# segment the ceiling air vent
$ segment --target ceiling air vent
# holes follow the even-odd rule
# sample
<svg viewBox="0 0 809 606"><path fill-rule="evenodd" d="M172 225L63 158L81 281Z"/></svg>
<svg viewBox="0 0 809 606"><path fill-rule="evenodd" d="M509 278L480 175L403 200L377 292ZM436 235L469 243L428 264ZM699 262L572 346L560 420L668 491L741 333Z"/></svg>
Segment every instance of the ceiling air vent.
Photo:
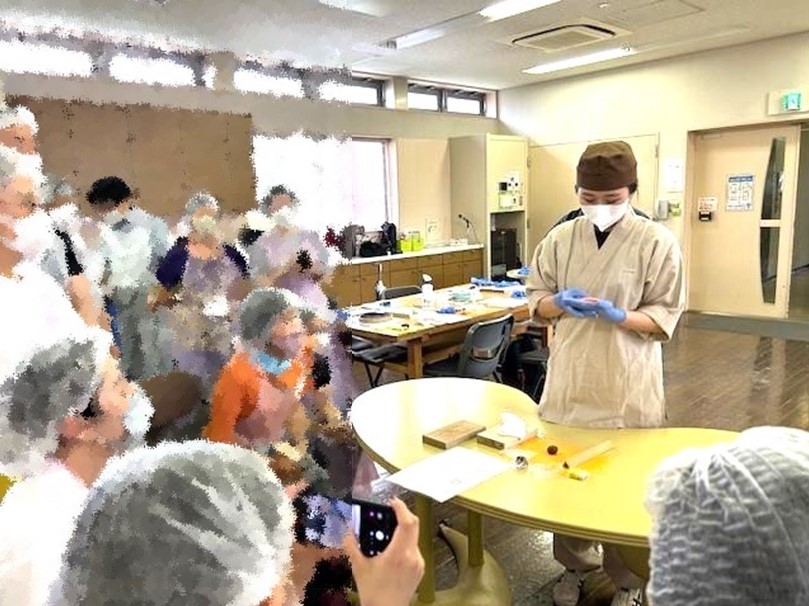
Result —
<svg viewBox="0 0 809 606"><path fill-rule="evenodd" d="M609 29L586 24L584 25L572 25L558 27L522 36L513 40L513 44L550 53L583 46L610 39L616 36L616 32Z"/></svg>

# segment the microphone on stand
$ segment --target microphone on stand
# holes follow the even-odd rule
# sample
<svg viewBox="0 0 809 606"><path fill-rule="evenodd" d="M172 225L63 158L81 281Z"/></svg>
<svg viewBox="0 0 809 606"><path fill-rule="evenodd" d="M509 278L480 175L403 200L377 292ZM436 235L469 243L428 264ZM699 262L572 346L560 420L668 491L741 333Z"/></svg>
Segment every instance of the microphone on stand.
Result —
<svg viewBox="0 0 809 606"><path fill-rule="evenodd" d="M466 225L467 237L470 231L472 232L472 235L475 241L479 241L477 235L473 225L470 219L469 219L463 214L459 213L458 218L464 221Z"/></svg>

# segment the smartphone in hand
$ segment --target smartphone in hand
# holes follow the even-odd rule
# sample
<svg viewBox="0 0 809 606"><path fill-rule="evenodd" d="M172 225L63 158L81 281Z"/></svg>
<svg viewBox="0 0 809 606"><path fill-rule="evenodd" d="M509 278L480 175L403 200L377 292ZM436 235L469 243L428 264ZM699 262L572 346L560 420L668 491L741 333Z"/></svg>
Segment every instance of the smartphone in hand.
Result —
<svg viewBox="0 0 809 606"><path fill-rule="evenodd" d="M352 523L354 532L358 540L361 552L368 557L373 557L383 552L390 542L397 524L395 512L390 506L370 501L354 498L352 506Z"/></svg>

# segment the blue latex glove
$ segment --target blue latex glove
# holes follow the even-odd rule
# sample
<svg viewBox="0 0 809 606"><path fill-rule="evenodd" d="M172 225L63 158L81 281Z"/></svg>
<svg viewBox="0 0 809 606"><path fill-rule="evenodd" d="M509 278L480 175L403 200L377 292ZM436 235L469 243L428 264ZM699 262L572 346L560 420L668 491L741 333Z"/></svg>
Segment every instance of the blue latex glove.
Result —
<svg viewBox="0 0 809 606"><path fill-rule="evenodd" d="M590 304L589 307L581 300L588 295L580 289L572 288L560 292L555 295L553 299L555 305L569 315L577 318L592 317L596 317L597 313ZM585 305L585 309L581 309L581 305Z"/></svg>
<svg viewBox="0 0 809 606"><path fill-rule="evenodd" d="M623 323L627 317L627 312L624 310L615 306L612 302L604 299L599 299L595 301L576 301L575 304L578 310L586 314L594 314L600 319L616 324Z"/></svg>

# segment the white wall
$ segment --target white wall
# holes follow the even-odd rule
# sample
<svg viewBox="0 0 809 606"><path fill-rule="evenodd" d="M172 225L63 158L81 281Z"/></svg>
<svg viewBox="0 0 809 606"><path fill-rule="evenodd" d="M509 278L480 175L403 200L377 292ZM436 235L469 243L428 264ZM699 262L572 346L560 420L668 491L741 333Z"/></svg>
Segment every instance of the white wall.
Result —
<svg viewBox="0 0 809 606"><path fill-rule="evenodd" d="M662 161L668 157L686 158L689 131L784 120L767 116L767 95L769 91L809 84L809 32L752 44L706 52L578 77L501 91L499 98L500 118L508 132L529 136L538 145L603 139L660 133L660 173L662 177ZM669 219L668 224L678 235L683 236L683 217ZM662 179L658 179L658 196L674 199L678 197L662 194ZM808 113L800 117L809 121ZM533 182L531 188L542 187Z"/></svg>

